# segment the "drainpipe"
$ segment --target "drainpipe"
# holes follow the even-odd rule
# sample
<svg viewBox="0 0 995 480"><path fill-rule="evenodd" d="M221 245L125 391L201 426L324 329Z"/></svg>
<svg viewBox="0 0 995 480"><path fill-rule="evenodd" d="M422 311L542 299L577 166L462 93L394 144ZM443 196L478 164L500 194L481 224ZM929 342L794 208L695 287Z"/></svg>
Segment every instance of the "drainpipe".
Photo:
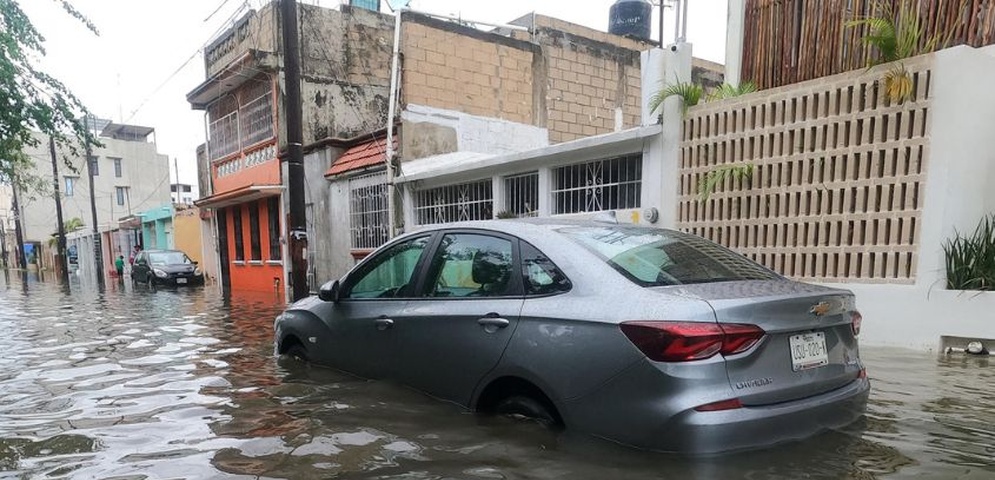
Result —
<svg viewBox="0 0 995 480"><path fill-rule="evenodd" d="M389 238L394 238L398 233L396 217L397 213L397 189L395 183L395 160L394 135L394 118L396 114L397 93L399 80L399 62L401 31L401 17L406 8L402 7L395 12L395 25L391 72L387 126L387 133L385 153L388 193L388 208Z"/></svg>

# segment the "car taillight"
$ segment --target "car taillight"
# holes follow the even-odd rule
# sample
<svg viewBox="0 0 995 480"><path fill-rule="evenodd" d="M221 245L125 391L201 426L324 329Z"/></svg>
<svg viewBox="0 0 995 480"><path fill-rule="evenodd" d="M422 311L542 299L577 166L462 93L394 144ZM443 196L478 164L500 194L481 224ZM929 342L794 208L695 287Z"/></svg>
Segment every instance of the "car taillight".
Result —
<svg viewBox="0 0 995 480"><path fill-rule="evenodd" d="M742 404L739 399L729 399L731 400L726 400L703 405L695 408L694 410L701 412L707 412L728 410L742 408Z"/></svg>
<svg viewBox="0 0 995 480"><path fill-rule="evenodd" d="M851 323L852 331L855 337L859 335L861 329L862 319L862 315L857 311L852 311L851 314Z"/></svg>
<svg viewBox="0 0 995 480"><path fill-rule="evenodd" d="M744 352L756 344L766 333L755 325L687 322L641 321L633 321L620 324L621 330L632 343L651 360L663 362L682 362L706 359L718 354L731 355Z"/></svg>

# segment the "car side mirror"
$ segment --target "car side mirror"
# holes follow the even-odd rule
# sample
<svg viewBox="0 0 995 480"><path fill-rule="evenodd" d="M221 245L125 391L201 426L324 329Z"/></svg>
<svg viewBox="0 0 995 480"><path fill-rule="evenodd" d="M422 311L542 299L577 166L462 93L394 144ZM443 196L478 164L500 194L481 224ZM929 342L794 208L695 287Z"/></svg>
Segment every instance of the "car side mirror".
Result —
<svg viewBox="0 0 995 480"><path fill-rule="evenodd" d="M340 289L340 284L339 280L335 280L326 283L320 287L318 296L321 301L336 303L339 301Z"/></svg>

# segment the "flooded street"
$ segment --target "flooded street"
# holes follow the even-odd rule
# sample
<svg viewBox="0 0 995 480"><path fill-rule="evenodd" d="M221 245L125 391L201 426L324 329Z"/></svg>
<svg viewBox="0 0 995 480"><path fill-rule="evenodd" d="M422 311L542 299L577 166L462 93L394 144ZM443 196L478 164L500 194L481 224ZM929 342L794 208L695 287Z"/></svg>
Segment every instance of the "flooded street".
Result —
<svg viewBox="0 0 995 480"><path fill-rule="evenodd" d="M548 432L537 426L503 418L483 418L394 385L357 379L334 371L277 359L273 353L272 322L282 308L271 298L224 300L209 290L152 291L114 284L103 294L84 292L65 293L54 285L12 275L0 287L0 478L282 478L475 479L752 478L941 478L986 479L995 477L995 367L988 358L942 357L903 350L864 348L873 390L866 422L800 442L763 451L712 458L689 458L636 451L580 435Z"/></svg>

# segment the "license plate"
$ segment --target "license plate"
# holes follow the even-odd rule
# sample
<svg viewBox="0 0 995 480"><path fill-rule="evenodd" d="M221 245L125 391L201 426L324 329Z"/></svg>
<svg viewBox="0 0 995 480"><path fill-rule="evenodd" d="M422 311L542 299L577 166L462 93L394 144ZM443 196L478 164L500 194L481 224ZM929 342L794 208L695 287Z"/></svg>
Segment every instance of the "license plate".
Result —
<svg viewBox="0 0 995 480"><path fill-rule="evenodd" d="M176 281L177 284L186 284L188 280L185 278L177 278Z"/></svg>
<svg viewBox="0 0 995 480"><path fill-rule="evenodd" d="M828 354L825 339L825 334L822 332L815 332L790 336L789 342L793 371L799 371L823 366L828 364Z"/></svg>

